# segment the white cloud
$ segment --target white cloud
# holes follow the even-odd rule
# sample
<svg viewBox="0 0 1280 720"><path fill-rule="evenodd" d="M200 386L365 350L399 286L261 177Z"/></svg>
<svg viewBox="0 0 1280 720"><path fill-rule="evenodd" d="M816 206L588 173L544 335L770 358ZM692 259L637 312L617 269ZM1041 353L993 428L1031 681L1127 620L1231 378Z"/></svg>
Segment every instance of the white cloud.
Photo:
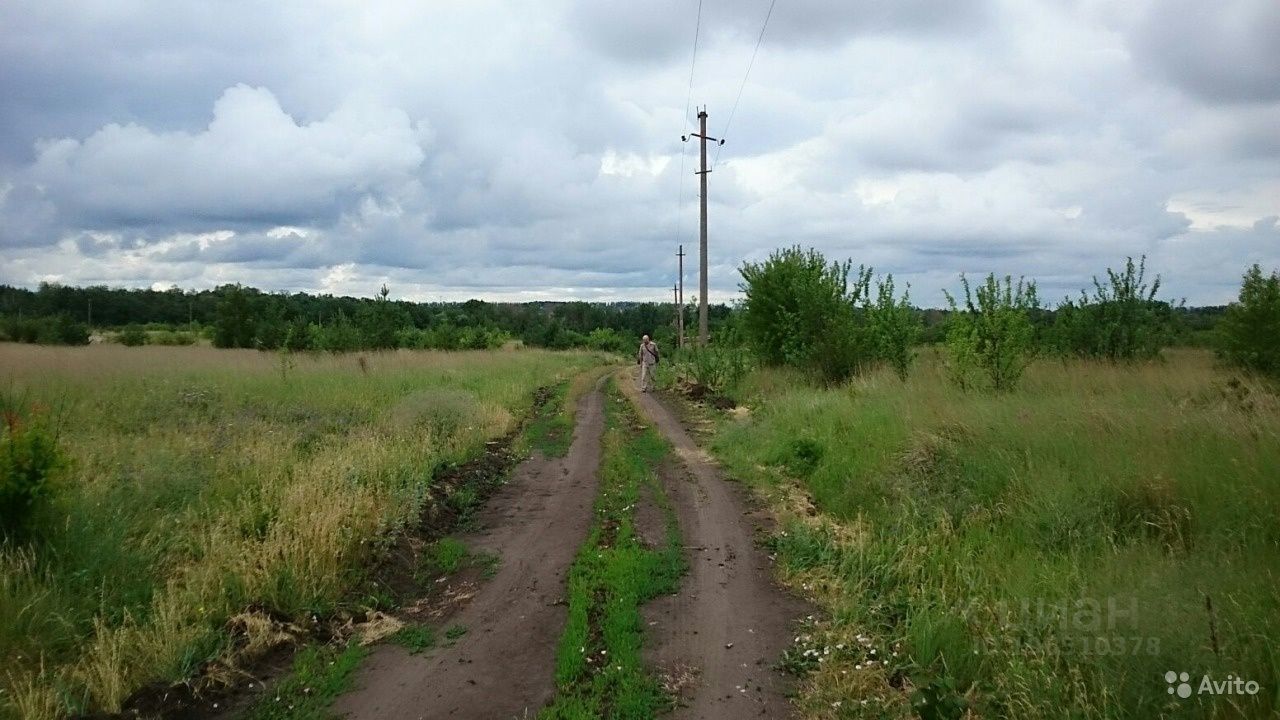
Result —
<svg viewBox="0 0 1280 720"><path fill-rule="evenodd" d="M645 4L583 1L341 4L233 2L217 6L183 0L161 6L21 1L0 5L0 193L0 282L210 285L238 281L263 287L369 293L387 281L395 294L425 298L668 297L676 243L696 244L697 209L693 146L681 144L695 0ZM1280 49L1274 0L1232 0L1220 6L1182 0L1130 3L991 0L982 3L779 1L710 183L712 294L732 297L740 263L797 242L909 278L918 301L935 304L960 270L1041 277L1051 298L1130 256L1148 253L1170 292L1197 301L1220 302L1249 262L1280 266L1273 216L1280 215ZM692 101L711 107L711 135L722 133L769 0L705 4Z"/></svg>

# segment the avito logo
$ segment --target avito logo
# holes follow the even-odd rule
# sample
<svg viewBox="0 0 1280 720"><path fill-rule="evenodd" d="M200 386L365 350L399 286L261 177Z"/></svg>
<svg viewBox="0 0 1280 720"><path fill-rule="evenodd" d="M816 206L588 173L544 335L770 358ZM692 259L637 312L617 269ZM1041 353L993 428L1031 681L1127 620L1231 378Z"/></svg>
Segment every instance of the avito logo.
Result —
<svg viewBox="0 0 1280 720"><path fill-rule="evenodd" d="M1207 674L1202 676L1198 686L1194 690L1195 694L1220 695L1256 695L1261 687L1257 681L1247 680L1228 674L1225 680L1214 680ZM1168 686L1167 693L1184 699L1190 697L1193 693L1193 688L1190 682L1190 675L1186 672L1177 672L1170 670L1163 675Z"/></svg>

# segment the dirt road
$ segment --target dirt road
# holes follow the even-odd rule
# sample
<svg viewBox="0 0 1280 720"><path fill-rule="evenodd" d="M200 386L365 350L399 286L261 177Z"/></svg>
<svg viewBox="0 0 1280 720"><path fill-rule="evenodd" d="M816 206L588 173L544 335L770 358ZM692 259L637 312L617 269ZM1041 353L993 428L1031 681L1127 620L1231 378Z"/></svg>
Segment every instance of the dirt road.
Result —
<svg viewBox="0 0 1280 720"><path fill-rule="evenodd" d="M657 599L643 611L651 631L646 641L646 657L677 683L687 683L681 694L682 703L670 717L724 720L752 717L786 718L791 710L787 697L788 680L772 667L789 643L789 623L806 612L806 605L773 585L768 557L755 545L753 521L741 485L726 481L716 464L694 443L675 415L652 394L635 392L624 377L618 383L673 446L684 467L664 467L663 482L675 506L690 566L677 595Z"/></svg>
<svg viewBox="0 0 1280 720"><path fill-rule="evenodd" d="M471 549L496 553L500 559L495 576L478 587L475 594L446 624L467 628L451 647L438 647L418 657L393 644L381 644L360 668L355 690L340 698L333 710L354 719L383 720L445 718L475 718L496 719L533 717L554 693L555 650L567 614L562 602L567 571L589 528L597 485L603 417L602 393L599 386L579 399L573 441L564 459L531 458L518 466L508 484L492 498L478 518L482 532L462 537Z"/></svg>

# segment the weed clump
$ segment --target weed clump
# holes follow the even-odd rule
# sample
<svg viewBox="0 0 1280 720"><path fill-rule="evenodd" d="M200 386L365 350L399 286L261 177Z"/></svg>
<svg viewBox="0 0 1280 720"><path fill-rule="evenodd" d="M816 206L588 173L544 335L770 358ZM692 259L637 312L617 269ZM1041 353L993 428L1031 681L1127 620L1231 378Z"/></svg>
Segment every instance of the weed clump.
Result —
<svg viewBox="0 0 1280 720"><path fill-rule="evenodd" d="M0 539L23 541L31 535L36 518L52 499L54 475L64 462L58 446L56 431L51 427L47 414L36 408L24 408L6 397L0 400L0 411L3 415L3 425L0 429Z"/></svg>

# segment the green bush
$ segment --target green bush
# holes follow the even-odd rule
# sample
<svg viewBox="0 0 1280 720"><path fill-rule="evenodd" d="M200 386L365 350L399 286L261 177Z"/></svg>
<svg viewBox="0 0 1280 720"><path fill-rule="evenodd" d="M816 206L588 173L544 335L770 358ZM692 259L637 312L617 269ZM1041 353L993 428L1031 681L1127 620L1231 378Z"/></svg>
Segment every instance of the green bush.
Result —
<svg viewBox="0 0 1280 720"><path fill-rule="evenodd" d="M1015 287L1009 275L998 281L992 273L974 292L963 273L961 279L965 305L961 308L955 297L943 290L952 311L947 334L948 367L952 380L964 388L986 386L998 392L1015 388L1034 353L1034 329L1029 315L1039 307L1035 284L1020 278Z"/></svg>
<svg viewBox="0 0 1280 720"><path fill-rule="evenodd" d="M1229 306L1218 328L1219 355L1232 364L1267 375L1280 376L1280 273L1274 271L1268 276L1264 276L1259 265L1255 264L1245 273L1237 302Z"/></svg>
<svg viewBox="0 0 1280 720"><path fill-rule="evenodd" d="M899 378L905 381L909 369L915 358L914 346L919 342L922 331L923 321L919 313L909 304L909 287L900 298L895 297L894 278L890 275L877 282L876 300L866 307L868 334L876 350L877 356L893 368Z"/></svg>
<svg viewBox="0 0 1280 720"><path fill-rule="evenodd" d="M23 318L6 318L0 322L0 334L11 341L36 344L55 345L84 345L89 343L90 335L87 325L78 322L65 314L51 317Z"/></svg>
<svg viewBox="0 0 1280 720"><path fill-rule="evenodd" d="M145 330L135 325L130 325L120 331L116 336L116 341L120 344L131 347L141 346L147 344L148 336Z"/></svg>
<svg viewBox="0 0 1280 720"><path fill-rule="evenodd" d="M22 540L30 534L34 518L51 497L51 478L61 463L56 437L43 416L34 412L23 412L13 403L5 401L3 405L3 426L0 430L0 536L12 540Z"/></svg>
<svg viewBox="0 0 1280 720"><path fill-rule="evenodd" d="M1079 302L1064 300L1057 310L1052 332L1052 344L1063 354L1120 361L1145 360L1157 357L1173 340L1173 313L1171 304L1154 299L1160 287L1160 277L1156 277L1149 287L1145 281L1145 256L1136 264L1128 257L1124 270L1119 273L1107 268L1108 283L1104 286L1095 276L1093 296L1082 290Z"/></svg>
<svg viewBox="0 0 1280 720"><path fill-rule="evenodd" d="M745 282L741 286L746 298L742 310L742 331L748 345L765 365L787 365L815 370L826 382L840 382L875 363L887 362L904 376L913 356L911 347L919 336L920 319L905 295L895 299L892 275L877 281L877 298L871 298L872 269L861 265L850 283L851 261L829 263L819 251L795 247L774 252L764 263L745 263L740 271Z"/></svg>

